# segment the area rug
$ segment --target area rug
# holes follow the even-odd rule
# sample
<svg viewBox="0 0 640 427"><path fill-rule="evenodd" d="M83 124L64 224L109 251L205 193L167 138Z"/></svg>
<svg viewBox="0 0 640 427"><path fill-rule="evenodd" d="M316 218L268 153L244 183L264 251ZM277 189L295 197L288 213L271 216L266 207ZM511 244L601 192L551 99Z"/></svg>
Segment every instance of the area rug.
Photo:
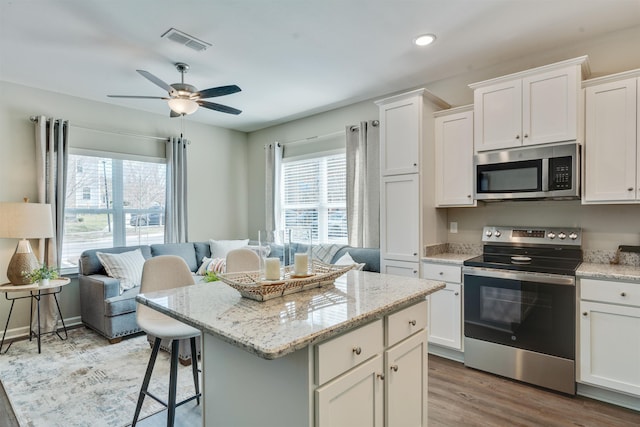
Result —
<svg viewBox="0 0 640 427"><path fill-rule="evenodd" d="M0 356L0 377L21 427L67 427L71 426L122 427L131 424L138 396L151 351L145 335L126 339L116 344L109 344L107 340L89 329L83 327L69 330L69 339L62 341L54 334L42 338L42 353L38 355L36 342L27 340L15 342L6 354ZM169 353L160 350L148 390L163 400L168 394L169 372ZM191 396L194 392L191 367L179 365L178 380L178 400ZM147 417L165 408L147 396L142 409L141 418Z"/></svg>

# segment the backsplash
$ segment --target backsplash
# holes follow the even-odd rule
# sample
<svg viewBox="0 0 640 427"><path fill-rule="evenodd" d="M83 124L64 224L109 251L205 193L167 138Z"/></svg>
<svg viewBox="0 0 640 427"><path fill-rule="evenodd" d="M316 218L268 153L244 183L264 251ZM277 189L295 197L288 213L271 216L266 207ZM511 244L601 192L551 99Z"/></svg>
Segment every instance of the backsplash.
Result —
<svg viewBox="0 0 640 427"><path fill-rule="evenodd" d="M473 256L482 254L482 244L460 243L444 243L438 244L425 246L424 251L424 257L433 256L444 253L461 254L468 254Z"/></svg>
<svg viewBox="0 0 640 427"><path fill-rule="evenodd" d="M605 264L609 264L613 261L616 261L616 250L595 250L583 249L583 262ZM633 266L640 266L640 253L622 252L618 252L618 260L613 264Z"/></svg>

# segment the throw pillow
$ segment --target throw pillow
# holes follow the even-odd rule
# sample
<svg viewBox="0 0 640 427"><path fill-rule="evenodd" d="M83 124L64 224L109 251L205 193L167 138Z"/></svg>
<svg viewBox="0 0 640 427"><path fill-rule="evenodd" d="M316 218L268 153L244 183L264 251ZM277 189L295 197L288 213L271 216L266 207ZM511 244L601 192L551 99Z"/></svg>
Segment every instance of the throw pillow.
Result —
<svg viewBox="0 0 640 427"><path fill-rule="evenodd" d="M216 240L210 239L209 241L211 254L211 258L226 258L227 253L231 250L241 248L247 246L249 242L249 239L235 240Z"/></svg>
<svg viewBox="0 0 640 427"><path fill-rule="evenodd" d="M98 258L109 276L120 280L120 294L129 289L140 286L145 259L140 249L127 252L117 253L95 252Z"/></svg>
<svg viewBox="0 0 640 427"><path fill-rule="evenodd" d="M349 252L347 252L335 262L335 265L350 265L355 264L354 270L363 270L366 263L358 263L354 261Z"/></svg>
<svg viewBox="0 0 640 427"><path fill-rule="evenodd" d="M249 245L248 244L245 248L249 249L255 252L259 256L263 258L269 256L271 250L270 246Z"/></svg>
<svg viewBox="0 0 640 427"><path fill-rule="evenodd" d="M201 265L196 273L198 275L204 275L208 272L212 271L218 273L223 273L225 270L226 262L226 258L218 258L212 259L214 258L203 257L202 263Z"/></svg>

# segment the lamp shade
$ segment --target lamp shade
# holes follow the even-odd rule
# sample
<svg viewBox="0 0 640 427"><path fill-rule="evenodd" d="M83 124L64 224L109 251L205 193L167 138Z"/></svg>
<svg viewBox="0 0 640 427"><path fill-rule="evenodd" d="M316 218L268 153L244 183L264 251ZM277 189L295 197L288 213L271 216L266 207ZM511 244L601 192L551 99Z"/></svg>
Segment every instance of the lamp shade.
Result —
<svg viewBox="0 0 640 427"><path fill-rule="evenodd" d="M51 207L50 204L19 202L0 202L0 238L15 238L19 239L48 238L54 236Z"/></svg>
<svg viewBox="0 0 640 427"><path fill-rule="evenodd" d="M173 98L168 100L168 104L171 109L175 112L179 114L191 114L195 112L198 108L198 104L193 100L185 98Z"/></svg>

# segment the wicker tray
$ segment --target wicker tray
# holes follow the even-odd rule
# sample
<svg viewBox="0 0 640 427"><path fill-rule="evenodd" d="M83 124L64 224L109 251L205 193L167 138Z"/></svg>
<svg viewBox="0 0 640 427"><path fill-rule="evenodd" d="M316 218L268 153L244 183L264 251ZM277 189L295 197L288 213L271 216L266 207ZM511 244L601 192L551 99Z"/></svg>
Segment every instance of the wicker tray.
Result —
<svg viewBox="0 0 640 427"><path fill-rule="evenodd" d="M276 281L261 281L259 271L218 274L220 280L239 291L243 297L259 301L266 301L278 297L310 289L333 284L334 280L353 268L356 265L335 265L323 263L316 260L312 260L314 274L304 277L299 277L293 276L293 266L284 267L284 278Z"/></svg>

